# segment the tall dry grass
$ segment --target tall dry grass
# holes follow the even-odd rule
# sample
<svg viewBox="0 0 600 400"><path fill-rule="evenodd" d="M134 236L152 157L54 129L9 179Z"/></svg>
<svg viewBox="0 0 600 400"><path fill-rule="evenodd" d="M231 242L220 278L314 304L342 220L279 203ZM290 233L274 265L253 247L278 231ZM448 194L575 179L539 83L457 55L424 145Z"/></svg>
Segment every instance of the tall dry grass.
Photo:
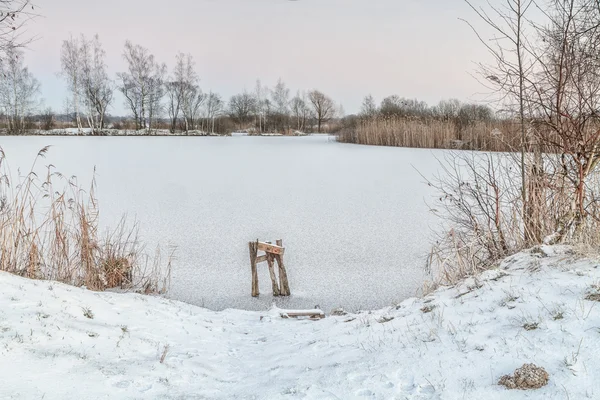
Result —
<svg viewBox="0 0 600 400"><path fill-rule="evenodd" d="M170 284L172 250L165 259L161 259L160 253L150 257L138 239L138 224L128 224L125 216L114 229L101 235L98 226L100 213L96 196L95 178L87 191L80 186L75 177L67 178L57 171L53 165L48 165L43 176L35 172L41 168L37 165L46 155L50 147L45 147L37 155L30 170L24 175L19 174L13 175L7 164L4 151L0 148L0 270L34 279L53 280L76 286L84 286L91 290L102 291L111 288L117 288L140 291L146 293L166 293Z"/></svg>
<svg viewBox="0 0 600 400"><path fill-rule="evenodd" d="M373 119L360 120L354 128L347 129L338 134L338 142L371 145L422 148L463 149L494 151L511 151L519 147L520 135L517 125L509 121L502 121L486 122L478 121L462 125L455 122L435 119L409 118L390 118L378 117Z"/></svg>

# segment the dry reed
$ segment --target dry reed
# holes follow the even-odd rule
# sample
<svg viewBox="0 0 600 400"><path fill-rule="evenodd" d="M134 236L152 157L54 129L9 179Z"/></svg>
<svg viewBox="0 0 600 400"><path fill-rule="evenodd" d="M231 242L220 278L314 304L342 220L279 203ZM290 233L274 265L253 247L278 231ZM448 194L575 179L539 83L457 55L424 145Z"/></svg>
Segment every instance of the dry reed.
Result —
<svg viewBox="0 0 600 400"><path fill-rule="evenodd" d="M379 117L359 121L355 128L343 131L338 136L338 142L372 145L421 148L462 149L493 151L510 151L519 147L520 139L520 133L517 126L512 121L474 122L462 126L453 121L447 121L435 119L409 118L388 118Z"/></svg>
<svg viewBox="0 0 600 400"><path fill-rule="evenodd" d="M4 151L0 149L0 270L34 279L53 280L76 286L84 286L91 290L100 291L116 287L148 293L164 293L169 289L172 250L164 264L159 256L151 257L144 253L144 249L137 237L137 224L128 225L125 216L115 229L101 236L98 229L99 215L98 202L95 195L96 184L93 178L89 191L82 190L75 177L67 178L55 170L54 165L47 165L43 179L36 173L38 161L46 156L50 147L44 147L37 155L29 172L24 176L13 177L7 165Z"/></svg>

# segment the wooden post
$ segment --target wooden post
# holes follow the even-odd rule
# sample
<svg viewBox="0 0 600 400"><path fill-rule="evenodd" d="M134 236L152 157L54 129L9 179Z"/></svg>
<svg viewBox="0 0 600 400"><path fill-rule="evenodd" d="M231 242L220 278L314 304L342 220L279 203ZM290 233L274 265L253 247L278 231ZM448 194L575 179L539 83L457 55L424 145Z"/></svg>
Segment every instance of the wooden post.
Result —
<svg viewBox="0 0 600 400"><path fill-rule="evenodd" d="M249 248L251 265L252 277L252 297L259 297L259 288L258 279L257 266L256 262L258 249L258 240L255 242L249 242Z"/></svg>
<svg viewBox="0 0 600 400"><path fill-rule="evenodd" d="M280 296L290 296L290 290L287 275L283 261L282 254L275 254L274 256L279 268L280 292ZM282 240L280 239L276 241L278 247L283 247Z"/></svg>
<svg viewBox="0 0 600 400"><path fill-rule="evenodd" d="M252 279L252 297L259 297L259 288L257 264L266 261L268 264L270 276L272 283L273 296L290 296L290 290L287 275L283 261L284 249L282 245L282 240L277 240L277 245L274 245L269 242L261 242L257 240L254 242L249 242L249 249L251 265ZM278 265L279 284L275 273L274 260ZM258 251L265 251L264 255L258 256Z"/></svg>
<svg viewBox="0 0 600 400"><path fill-rule="evenodd" d="M280 294L280 289L278 284L277 281L274 269L274 266L273 255L272 255L268 253L266 254L267 258L267 261L270 275L272 282L272 286L273 296L279 296Z"/></svg>

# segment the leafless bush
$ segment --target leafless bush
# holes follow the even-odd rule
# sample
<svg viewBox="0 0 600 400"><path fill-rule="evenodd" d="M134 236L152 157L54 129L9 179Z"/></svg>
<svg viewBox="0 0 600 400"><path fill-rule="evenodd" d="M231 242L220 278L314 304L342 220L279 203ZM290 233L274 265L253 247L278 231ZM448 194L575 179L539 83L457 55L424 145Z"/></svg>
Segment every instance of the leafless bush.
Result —
<svg viewBox="0 0 600 400"><path fill-rule="evenodd" d="M453 284L464 277L475 275L496 265L499 260L533 245L530 239L539 234L540 242L584 245L596 248L600 245L600 186L599 171L592 172L585 181L584 190L586 218L576 226L565 228L565 213L572 209L572 194L576 187L565 176L563 161L564 157L559 153L544 152L542 156L543 172L536 179L538 197L526 199L537 212L535 219L536 235L531 234L523 213L522 181L518 152L495 153L452 151L439 161L441 169L436 177L427 182L436 189L437 195L431 208L443 221L442 228L428 259L428 268L434 278L434 287L438 284ZM525 158L527 167L533 163L534 154L528 153Z"/></svg>
<svg viewBox="0 0 600 400"><path fill-rule="evenodd" d="M444 160L439 160L441 170L438 176L427 183L438 192L432 210L443 219L443 228L430 255L428 264L438 283L453 284L458 280L489 268L499 259L517 251L524 246L521 215L518 211L521 207L520 186L520 171L513 167L513 156L508 153L454 152L448 153Z"/></svg>
<svg viewBox="0 0 600 400"><path fill-rule="evenodd" d="M145 293L165 293L170 282L171 252L165 264L159 257L152 258L144 254L144 249L137 238L137 225L129 226L124 217L116 228L102 237L98 231L99 213L98 202L95 196L95 181L93 180L89 191L84 191L74 177L66 178L49 165L43 178L38 177L36 165L47 154L48 146L38 153L29 173L24 176L13 177L5 161L4 151L0 150L0 270L35 279L53 280L98 291L118 286L125 289L141 291Z"/></svg>
<svg viewBox="0 0 600 400"><path fill-rule="evenodd" d="M506 0L497 5L475 7L467 0L480 19L499 36L499 40L487 41L478 36L491 55L495 63L481 66L481 76L488 86L494 90L502 104L519 120L520 140L512 153L494 160L489 155L476 159L463 155L444 163L446 175L432 184L440 191L444 219L450 223L449 235L440 240L430 259L430 264L439 274L438 279L451 283L458 278L487 268L503 256L540 242L600 246L600 184L598 166L600 162L600 76L597 72L600 67L600 6L596 0L554 0L541 5L543 21L534 23L526 16L535 3L529 0Z"/></svg>

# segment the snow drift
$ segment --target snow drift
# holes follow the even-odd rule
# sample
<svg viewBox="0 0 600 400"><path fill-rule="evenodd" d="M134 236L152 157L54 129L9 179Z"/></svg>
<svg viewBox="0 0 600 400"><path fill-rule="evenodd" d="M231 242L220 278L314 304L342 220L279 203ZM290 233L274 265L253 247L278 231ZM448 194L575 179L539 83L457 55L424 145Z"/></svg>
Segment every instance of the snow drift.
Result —
<svg viewBox="0 0 600 400"><path fill-rule="evenodd" d="M277 309L260 312L233 310L215 312L167 299L132 294L98 293L47 281L33 281L0 272L0 372L2 379L0 398L29 399L185 399L347 399L362 398L385 399L592 399L600 397L600 369L596 368L600 347L600 270L595 260L577 256L571 248L543 246L506 259L499 268L450 288L443 288L422 299L411 298L394 307L356 314L336 313L318 321L283 319ZM500 378L527 363L535 363L549 372L549 384L535 391L509 390L497 384Z"/></svg>

